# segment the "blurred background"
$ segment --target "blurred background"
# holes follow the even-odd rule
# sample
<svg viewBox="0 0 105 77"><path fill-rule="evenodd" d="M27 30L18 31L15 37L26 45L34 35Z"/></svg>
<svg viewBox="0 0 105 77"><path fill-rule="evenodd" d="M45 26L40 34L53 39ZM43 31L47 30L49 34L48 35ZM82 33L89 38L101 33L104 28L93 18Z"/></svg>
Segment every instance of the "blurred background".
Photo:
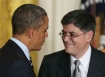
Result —
<svg viewBox="0 0 105 77"><path fill-rule="evenodd" d="M30 3L38 5L44 8L48 14L49 20L48 39L47 37L46 41L42 47L43 48L39 51L33 51L30 53L31 55L34 67L34 69L37 76L38 72L43 56L60 50L64 49L63 43L60 36L59 37L59 33L62 29L62 26L60 22L61 22L62 17L67 13L73 10L79 9L84 10L86 10L92 14L95 18L97 23L96 32L95 36L92 42L91 43L94 47L105 52L105 0L0 0L0 48L6 43L9 38L11 38L12 34L11 19L13 13L16 8L21 5L26 3Z"/></svg>

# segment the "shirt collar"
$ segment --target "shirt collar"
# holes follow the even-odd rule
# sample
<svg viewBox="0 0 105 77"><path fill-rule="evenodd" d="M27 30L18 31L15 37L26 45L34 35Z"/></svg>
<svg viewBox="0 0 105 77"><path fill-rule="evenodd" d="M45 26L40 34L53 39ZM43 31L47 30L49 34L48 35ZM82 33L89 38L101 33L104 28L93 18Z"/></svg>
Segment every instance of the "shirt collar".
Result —
<svg viewBox="0 0 105 77"><path fill-rule="evenodd" d="M91 52L91 48L89 44L89 47L85 54L79 59L82 65L85 69L88 67L90 59ZM73 66L74 62L76 59L76 58L71 55L70 56L71 62L71 66Z"/></svg>
<svg viewBox="0 0 105 77"><path fill-rule="evenodd" d="M28 60L30 60L30 57L28 48L25 46L27 45L25 45L20 41L17 39L13 37L11 37L10 40L14 41L23 51Z"/></svg>
<svg viewBox="0 0 105 77"><path fill-rule="evenodd" d="M91 52L91 48L89 44L89 47L85 54L80 58L80 61L83 67L86 68L88 67L90 60Z"/></svg>

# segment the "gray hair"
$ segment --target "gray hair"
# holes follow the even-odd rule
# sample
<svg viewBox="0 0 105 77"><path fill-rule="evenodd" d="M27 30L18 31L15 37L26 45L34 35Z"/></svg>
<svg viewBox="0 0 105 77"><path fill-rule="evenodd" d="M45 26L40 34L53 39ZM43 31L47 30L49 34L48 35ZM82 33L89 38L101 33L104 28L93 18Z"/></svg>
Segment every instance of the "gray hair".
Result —
<svg viewBox="0 0 105 77"><path fill-rule="evenodd" d="M45 10L41 7L33 4L24 4L22 5L16 9L14 13L12 18L12 22L13 34L21 34L25 32L28 28L32 28L32 27L37 29L38 30L44 23L44 16L47 16L47 14Z"/></svg>

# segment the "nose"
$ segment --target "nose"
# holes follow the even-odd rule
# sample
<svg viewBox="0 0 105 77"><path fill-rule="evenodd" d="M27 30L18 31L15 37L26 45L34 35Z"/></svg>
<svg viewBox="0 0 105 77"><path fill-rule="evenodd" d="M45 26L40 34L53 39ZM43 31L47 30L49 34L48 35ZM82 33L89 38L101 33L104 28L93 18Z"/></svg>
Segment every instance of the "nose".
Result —
<svg viewBox="0 0 105 77"><path fill-rule="evenodd" d="M70 39L67 35L66 36L62 38L64 42L71 40Z"/></svg>

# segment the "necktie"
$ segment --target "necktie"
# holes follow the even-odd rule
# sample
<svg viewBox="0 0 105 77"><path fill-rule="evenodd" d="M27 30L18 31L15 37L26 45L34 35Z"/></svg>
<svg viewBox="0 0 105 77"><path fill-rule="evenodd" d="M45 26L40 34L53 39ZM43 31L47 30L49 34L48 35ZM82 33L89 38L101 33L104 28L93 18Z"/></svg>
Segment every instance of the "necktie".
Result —
<svg viewBox="0 0 105 77"><path fill-rule="evenodd" d="M31 56L29 61L34 72L34 67L33 66ZM36 77L36 75L34 76Z"/></svg>
<svg viewBox="0 0 105 77"><path fill-rule="evenodd" d="M79 68L80 62L79 60L75 60L74 62L75 66L75 68L73 72L73 77L81 77L81 72Z"/></svg>
<svg viewBox="0 0 105 77"><path fill-rule="evenodd" d="M30 62L32 69L33 67L32 61L31 56L29 62Z"/></svg>

